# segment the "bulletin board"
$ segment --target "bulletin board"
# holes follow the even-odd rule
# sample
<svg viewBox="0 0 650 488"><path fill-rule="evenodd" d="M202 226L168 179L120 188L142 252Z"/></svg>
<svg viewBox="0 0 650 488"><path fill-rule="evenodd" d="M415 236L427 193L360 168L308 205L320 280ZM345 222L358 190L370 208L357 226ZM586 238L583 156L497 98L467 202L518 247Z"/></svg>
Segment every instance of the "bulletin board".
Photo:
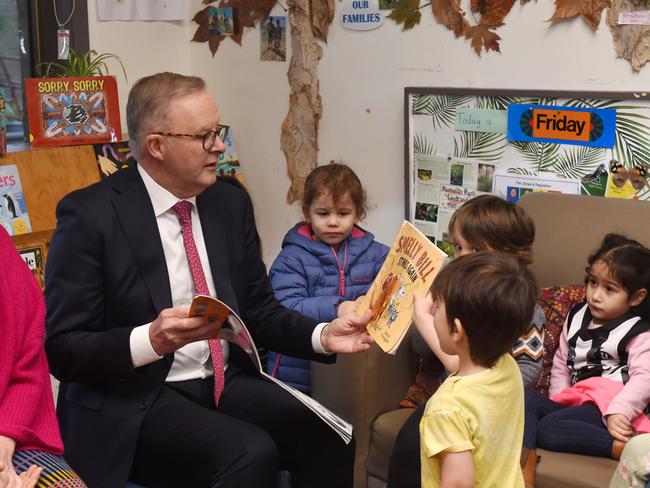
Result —
<svg viewBox="0 0 650 488"><path fill-rule="evenodd" d="M408 87L404 91L405 119L405 217L445 250L447 220L456 208L468 199L482 193L492 193L516 201L525 191L548 191L630 199L650 200L650 190L647 174L650 169L650 97L646 93L533 91ZM565 143L509 140L507 132L507 107L521 104L558 107L563 110L610 109L615 111L615 126L612 147L595 147Z"/></svg>

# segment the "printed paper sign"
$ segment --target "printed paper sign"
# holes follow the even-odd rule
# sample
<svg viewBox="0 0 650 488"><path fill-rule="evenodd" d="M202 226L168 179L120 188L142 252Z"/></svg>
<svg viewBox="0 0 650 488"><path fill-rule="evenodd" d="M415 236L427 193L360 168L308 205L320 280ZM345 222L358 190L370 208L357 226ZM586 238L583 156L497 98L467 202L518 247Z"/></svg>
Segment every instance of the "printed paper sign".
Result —
<svg viewBox="0 0 650 488"><path fill-rule="evenodd" d="M456 110L455 129L461 131L503 133L507 133L507 110L494 110L470 108L459 108Z"/></svg>
<svg viewBox="0 0 650 488"><path fill-rule="evenodd" d="M526 192L551 192L567 194L580 194L580 180L576 179L562 178L553 174L545 173L541 173L537 176L527 175L506 174L496 173L494 182L495 194L515 204Z"/></svg>
<svg viewBox="0 0 650 488"><path fill-rule="evenodd" d="M513 141L546 142L559 143L608 148L613 147L615 139L616 111L612 109L583 109L567 107L532 105L526 104L511 104L508 108L508 140Z"/></svg>
<svg viewBox="0 0 650 488"><path fill-rule="evenodd" d="M621 12L618 15L618 25L650 25L650 11L646 10L639 11Z"/></svg>
<svg viewBox="0 0 650 488"><path fill-rule="evenodd" d="M384 14L379 10L377 0L354 0L342 9L340 20L343 27L347 29L356 30L371 30L381 26L384 21Z"/></svg>

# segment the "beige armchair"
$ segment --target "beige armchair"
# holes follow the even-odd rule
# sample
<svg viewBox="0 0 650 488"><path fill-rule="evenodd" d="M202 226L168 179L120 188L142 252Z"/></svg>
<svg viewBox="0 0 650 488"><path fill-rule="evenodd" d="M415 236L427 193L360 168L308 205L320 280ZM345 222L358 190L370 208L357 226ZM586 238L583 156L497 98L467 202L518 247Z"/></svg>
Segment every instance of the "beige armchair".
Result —
<svg viewBox="0 0 650 488"><path fill-rule="evenodd" d="M399 402L415 378L417 359L411 349L409 341L406 337L394 358L384 353L376 346L366 353L339 357L335 365L312 364L312 389L314 398L349 420L354 426L357 448L355 468L355 488L380 488L385 486L390 456L397 433L410 413L410 409L399 409ZM529 212L536 224L535 262L531 267L541 287L583 282L587 256L596 248L607 232L619 232L650 246L650 202L542 193L527 193L519 203ZM537 488L606 487L616 464L613 460L569 454L541 451L541 460L537 469Z"/></svg>

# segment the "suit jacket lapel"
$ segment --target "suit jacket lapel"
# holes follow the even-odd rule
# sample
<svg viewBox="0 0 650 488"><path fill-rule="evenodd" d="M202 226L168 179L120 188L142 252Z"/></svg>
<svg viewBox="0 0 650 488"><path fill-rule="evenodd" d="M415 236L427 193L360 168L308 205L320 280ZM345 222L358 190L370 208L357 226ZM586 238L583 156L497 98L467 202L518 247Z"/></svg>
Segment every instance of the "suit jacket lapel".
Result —
<svg viewBox="0 0 650 488"><path fill-rule="evenodd" d="M112 202L119 219L122 224L137 265L149 291L152 301L157 312L172 306L172 299L168 273L160 236L152 205L145 186L135 164L128 168L120 171L115 176L113 186L115 190Z"/></svg>
<svg viewBox="0 0 650 488"><path fill-rule="evenodd" d="M229 305L235 312L239 313L237 301L230 282L230 273L227 243L227 229L224 220L221 215L222 210L217 199L209 193L214 192L214 188L210 188L197 197L197 205L210 266L217 295L219 299Z"/></svg>

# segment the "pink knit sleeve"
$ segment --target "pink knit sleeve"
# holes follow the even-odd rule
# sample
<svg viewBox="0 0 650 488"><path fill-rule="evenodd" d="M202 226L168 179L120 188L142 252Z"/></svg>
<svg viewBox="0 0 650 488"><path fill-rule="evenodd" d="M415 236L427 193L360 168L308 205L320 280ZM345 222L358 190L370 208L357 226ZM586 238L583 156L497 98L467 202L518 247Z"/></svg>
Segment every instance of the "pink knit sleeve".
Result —
<svg viewBox="0 0 650 488"><path fill-rule="evenodd" d="M554 356L552 365L549 392L549 396L551 396L563 390L563 389L571 387L571 377L569 369L567 365L568 346L567 329L568 331L567 318L565 321L559 341L559 345Z"/></svg>
<svg viewBox="0 0 650 488"><path fill-rule="evenodd" d="M610 403L604 416L619 413L624 415L632 422L646 407L650 401L650 331L647 331L632 339L629 343L627 348L628 356L628 370L630 378L623 388Z"/></svg>
<svg viewBox="0 0 650 488"><path fill-rule="evenodd" d="M47 449L51 452L61 453L62 447L55 415L47 362L43 346L45 309L43 297L37 282L17 252L7 234L1 228L0 237L0 254L2 261L0 277L0 358L0 434L16 439L17 449L34 448Z"/></svg>

